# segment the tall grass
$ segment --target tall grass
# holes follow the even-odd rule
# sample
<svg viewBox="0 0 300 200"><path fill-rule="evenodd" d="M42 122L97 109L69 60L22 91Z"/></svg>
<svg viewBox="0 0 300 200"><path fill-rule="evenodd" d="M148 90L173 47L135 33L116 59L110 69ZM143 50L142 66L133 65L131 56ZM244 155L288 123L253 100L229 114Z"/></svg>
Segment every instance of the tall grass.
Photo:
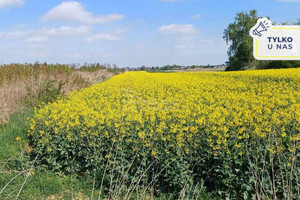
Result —
<svg viewBox="0 0 300 200"><path fill-rule="evenodd" d="M36 106L42 102L48 102L56 98L60 95L64 95L74 90L84 88L94 83L101 82L115 75L118 72L110 72L106 69L98 68L94 68L91 70L77 69L73 66L56 64L57 65L42 64L37 63L33 64L18 64L4 65L0 66L0 124L9 122L9 115L25 104L22 103L26 102L32 106Z"/></svg>

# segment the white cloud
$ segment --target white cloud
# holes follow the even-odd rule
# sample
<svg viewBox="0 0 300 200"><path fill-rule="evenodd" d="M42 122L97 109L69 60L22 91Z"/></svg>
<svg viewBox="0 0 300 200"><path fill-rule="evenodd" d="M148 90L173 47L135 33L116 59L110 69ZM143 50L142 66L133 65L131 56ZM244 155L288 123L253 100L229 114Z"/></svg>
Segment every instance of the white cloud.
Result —
<svg viewBox="0 0 300 200"><path fill-rule="evenodd" d="M102 33L98 34L88 37L85 38L85 41L89 42L102 41L117 41L121 39L119 35L112 34L106 33Z"/></svg>
<svg viewBox="0 0 300 200"><path fill-rule="evenodd" d="M121 40L121 36L128 32L128 29L116 29L116 30L110 33L101 33L90 36L85 38L84 40L87 42L104 41L117 41Z"/></svg>
<svg viewBox="0 0 300 200"><path fill-rule="evenodd" d="M9 32L5 34L4 34L7 39L14 39L23 38L27 36L29 36L27 35L31 32L29 31L11 31L13 32Z"/></svg>
<svg viewBox="0 0 300 200"><path fill-rule="evenodd" d="M25 2L25 0L0 0L0 8L14 7L18 7L22 6Z"/></svg>
<svg viewBox="0 0 300 200"><path fill-rule="evenodd" d="M194 51L200 47L204 46L208 47L209 45L212 49L213 47L213 45L211 41L206 39L202 39L201 37L197 38L191 38L190 40L184 41L177 41L173 46L174 49L180 51L185 51L190 50Z"/></svg>
<svg viewBox="0 0 300 200"><path fill-rule="evenodd" d="M67 26L63 26L59 28L44 28L36 32L37 34L33 36L28 37L25 41L25 42L30 43L39 43L48 41L50 38L51 37L69 36L84 35L90 32L90 28L86 26L72 27Z"/></svg>
<svg viewBox="0 0 300 200"><path fill-rule="evenodd" d="M201 18L202 16L202 14L200 13L196 14L193 16L194 17L192 18L196 20Z"/></svg>
<svg viewBox="0 0 300 200"><path fill-rule="evenodd" d="M49 11L49 12L42 16L42 20L47 21L58 20L78 22L85 24L107 23L114 21L118 21L123 19L125 17L122 15L117 14L103 15L97 16L93 13L86 10L84 5L79 2L73 1L67 1L63 2Z"/></svg>
<svg viewBox="0 0 300 200"><path fill-rule="evenodd" d="M84 57L82 53L74 53L74 55L73 53L71 57L74 59L80 59Z"/></svg>
<svg viewBox="0 0 300 200"><path fill-rule="evenodd" d="M188 45L182 44L177 44L179 45L174 45L174 49L179 50L186 50L188 47Z"/></svg>
<svg viewBox="0 0 300 200"><path fill-rule="evenodd" d="M123 34L129 31L129 29L117 29L113 32L116 34Z"/></svg>
<svg viewBox="0 0 300 200"><path fill-rule="evenodd" d="M30 43L39 43L48 41L49 38L46 36L32 36L34 37L30 37L25 40L25 42Z"/></svg>
<svg viewBox="0 0 300 200"><path fill-rule="evenodd" d="M3 38L11 40L21 39L25 39L24 41L27 43L39 43L48 41L51 37L75 36L80 35L87 35L90 31L90 27L88 26L70 27L72 26L61 26L63 27L55 28L44 28L39 30L31 31L16 31L4 32L0 32L0 37Z"/></svg>
<svg viewBox="0 0 300 200"><path fill-rule="evenodd" d="M189 24L170 24L172 25L167 25L163 26L158 29L161 33L166 34L173 34L188 35L192 35L198 32L197 31L197 30L193 25Z"/></svg>
<svg viewBox="0 0 300 200"><path fill-rule="evenodd" d="M91 29L87 26L71 27L67 26L63 26L59 28L45 28L39 31L39 32L41 35L58 36L67 36L82 35L87 34L90 30Z"/></svg>

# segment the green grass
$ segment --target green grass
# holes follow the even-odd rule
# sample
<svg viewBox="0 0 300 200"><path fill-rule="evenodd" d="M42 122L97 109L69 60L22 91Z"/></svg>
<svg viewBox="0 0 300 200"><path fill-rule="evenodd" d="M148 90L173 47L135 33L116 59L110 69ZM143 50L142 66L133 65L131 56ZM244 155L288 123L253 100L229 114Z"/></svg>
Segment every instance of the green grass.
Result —
<svg viewBox="0 0 300 200"><path fill-rule="evenodd" d="M88 197L90 192L86 182L78 179L72 180L70 176L60 177L55 174L48 172L42 172L38 171L31 175L30 175L23 188L20 195L20 199L46 199L52 196L53 199L72 199L72 195L74 197L80 196ZM22 176L18 176L4 191L0 196L0 199L15 199L18 194L25 179L27 175L25 174ZM16 171L11 173L3 174L0 175L0 181L1 189L5 186L7 182L17 175Z"/></svg>
<svg viewBox="0 0 300 200"><path fill-rule="evenodd" d="M29 125L27 118L33 115L33 112L29 109L25 109L19 112L18 112L11 115L10 122L7 124L0 125L0 160L11 159L15 158L21 151L21 149L20 144L25 142L26 141L27 133ZM21 138L21 142L20 142L16 141L16 137L20 137Z"/></svg>
<svg viewBox="0 0 300 200"><path fill-rule="evenodd" d="M26 180L28 173L24 173L18 176L19 173L27 169L30 169L31 164L26 158L26 149L28 145L27 133L29 125L27 118L33 115L32 109L25 109L12 115L8 124L0 125L0 192L8 182L16 176L17 176L5 189L0 195L0 199L15 199L21 188L22 184L26 181L24 186L21 192L20 199L45 199L53 195L54 199L72 199L72 195L77 196L82 193L84 195L88 194L91 188L87 188L87 185L91 186L84 180L75 179L71 180L71 176L59 176L50 172L44 172L32 170L27 180ZM20 141L16 141L16 137L21 137Z"/></svg>

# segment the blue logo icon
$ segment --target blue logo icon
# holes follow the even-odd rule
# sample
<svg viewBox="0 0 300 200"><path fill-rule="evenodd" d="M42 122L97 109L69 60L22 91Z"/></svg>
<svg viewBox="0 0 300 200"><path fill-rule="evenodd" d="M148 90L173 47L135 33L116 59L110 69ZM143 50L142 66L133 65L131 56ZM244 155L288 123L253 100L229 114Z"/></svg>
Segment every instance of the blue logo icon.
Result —
<svg viewBox="0 0 300 200"><path fill-rule="evenodd" d="M264 21L258 21L257 25L255 27L252 31L252 34L260 37L263 35L260 33L267 31L268 31L268 30L270 27L270 21L266 19L262 20Z"/></svg>

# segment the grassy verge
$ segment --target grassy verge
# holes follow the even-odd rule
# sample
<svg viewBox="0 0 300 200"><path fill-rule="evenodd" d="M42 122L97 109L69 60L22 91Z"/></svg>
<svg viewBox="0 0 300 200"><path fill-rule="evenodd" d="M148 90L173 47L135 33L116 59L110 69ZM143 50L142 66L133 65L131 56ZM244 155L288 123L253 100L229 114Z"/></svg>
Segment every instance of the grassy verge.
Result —
<svg viewBox="0 0 300 200"><path fill-rule="evenodd" d="M41 171L36 168L31 168L31 162L28 161L28 152L31 150L28 144L27 133L29 125L27 118L32 116L33 114L32 108L25 108L11 115L9 123L0 125L0 199L16 199L17 196L20 199L87 199L91 196L92 186L91 182L83 177L79 178L73 178L71 175L67 176L55 174L47 171Z"/></svg>
<svg viewBox="0 0 300 200"><path fill-rule="evenodd" d="M11 115L11 120L9 123L0 125L0 139L1 143L0 148L0 160L9 160L18 159L17 155L19 155L22 148L23 148L21 142L26 141L27 132L28 130L29 124L26 119L28 117L32 116L33 114L32 110L28 108L27 109L23 109L22 111L15 113ZM3 163L1 163L1 167L5 167ZM15 140L17 139L21 141L19 141Z"/></svg>
<svg viewBox="0 0 300 200"><path fill-rule="evenodd" d="M0 126L0 156L1 166L0 177L1 199L12 199L16 198L20 191L20 199L45 199L52 195L56 195L69 188L70 181L69 178L62 178L50 173L32 172L29 175L27 171L29 162L24 162L28 148L27 132L29 125L26 119L33 115L32 109L28 108L11 115L10 122ZM24 185L22 189L21 188L27 176L29 177Z"/></svg>
<svg viewBox="0 0 300 200"><path fill-rule="evenodd" d="M43 102L47 102L54 101L58 96L62 96L73 90L84 88L94 83L101 82L115 75L116 73L107 72L105 69L88 72L72 69L67 66L25 65L11 65L7 66L0 66L0 93L1 97L0 104L0 199L87 199L87 195L92 189L87 179L77 179L70 176L64 176L45 171L40 171L38 167L34 166L29 156L32 149L29 144L28 134L29 124L28 118L33 116L33 108Z"/></svg>

